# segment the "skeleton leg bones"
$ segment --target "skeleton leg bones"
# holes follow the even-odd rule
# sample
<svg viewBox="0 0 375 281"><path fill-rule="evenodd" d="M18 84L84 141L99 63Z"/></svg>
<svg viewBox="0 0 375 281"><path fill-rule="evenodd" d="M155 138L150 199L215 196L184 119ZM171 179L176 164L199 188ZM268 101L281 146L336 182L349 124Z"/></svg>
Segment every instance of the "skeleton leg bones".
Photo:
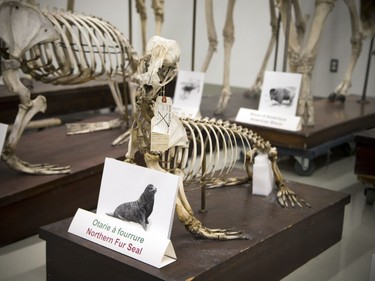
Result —
<svg viewBox="0 0 375 281"><path fill-rule="evenodd" d="M224 28L223 32L224 40L224 66L223 83L221 95L214 114L222 114L224 111L229 101L231 95L230 86L230 64L232 47L234 42L234 32L233 13L235 2L235 0L228 0L226 19ZM217 37L215 29L213 14L213 5L212 0L206 0L205 8L206 10L206 18L207 30L209 42L209 48L204 62L201 68L201 72L206 72L212 58L213 54L216 50L217 44Z"/></svg>
<svg viewBox="0 0 375 281"><path fill-rule="evenodd" d="M277 35L277 27L278 29L277 19L275 11L275 5L274 0L269 0L270 13L271 21L271 28L272 30L271 39L270 39L266 54L264 58L260 69L255 80L254 84L247 90L244 92L245 97L256 97L260 95L264 77L264 73L266 69L267 65L273 49L276 43Z"/></svg>
<svg viewBox="0 0 375 281"><path fill-rule="evenodd" d="M248 239L248 237L240 231L232 231L225 229L211 229L203 226L201 222L194 216L193 211L187 199L184 191L183 182L184 175L181 170L177 170L176 173L180 178L179 182L178 193L176 201L176 210L179 220L183 223L187 230L193 234L197 238L202 238L222 240L243 239ZM166 172L159 166L159 155L145 153L145 159L147 167L156 170Z"/></svg>
<svg viewBox="0 0 375 281"><path fill-rule="evenodd" d="M30 99L30 90L22 84L19 78L18 70L20 66L19 61L10 59L3 61L2 68L3 66L3 77L6 87L19 96L21 101L14 125L7 139L1 156L7 165L16 170L32 174L55 174L70 173L70 167L68 166L61 167L56 165L44 164L32 164L21 160L15 155L16 147L23 132L26 126L36 113L46 111L46 100L43 96L39 96L33 100Z"/></svg>
<svg viewBox="0 0 375 281"><path fill-rule="evenodd" d="M352 35L351 39L351 43L352 47L351 52L350 62L347 68L343 79L336 88L334 92L327 98L332 102L336 100L339 101L344 102L349 89L351 87L352 75L357 61L360 55L362 48L362 44L363 36L360 31L360 20L357 9L356 4L353 0L344 0L347 6L350 14L351 22Z"/></svg>
<svg viewBox="0 0 375 281"><path fill-rule="evenodd" d="M317 54L317 49L325 22L329 14L332 10L334 6L335 0L326 0L328 1L316 0L316 10L312 20L310 35L304 47L301 52L297 72L302 74L301 93L297 110L297 115L302 116L306 126L314 126L315 124L314 116L313 99L311 87L312 73Z"/></svg>
<svg viewBox="0 0 375 281"><path fill-rule="evenodd" d="M124 104L120 89L116 80L109 78L108 82L113 98L115 102L117 111L119 111L121 117L108 121L88 123L70 123L66 124L67 130L67 135L72 135L88 133L117 128L121 127L127 120L128 116L126 108L127 104ZM113 141L112 145L116 145L121 144L127 141L129 134L129 129L123 134L121 135ZM130 91L130 96L135 95L134 91L132 91L129 85ZM134 103L132 105L133 110L135 108ZM124 87L127 87L126 83L124 83ZM131 98L132 102L134 99L132 96Z"/></svg>

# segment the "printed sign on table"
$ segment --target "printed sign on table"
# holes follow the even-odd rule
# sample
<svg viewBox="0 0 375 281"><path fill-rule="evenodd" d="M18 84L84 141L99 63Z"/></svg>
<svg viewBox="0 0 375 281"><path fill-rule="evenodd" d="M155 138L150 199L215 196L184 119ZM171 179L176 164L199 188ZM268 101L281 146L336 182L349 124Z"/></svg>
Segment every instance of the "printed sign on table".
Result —
<svg viewBox="0 0 375 281"><path fill-rule="evenodd" d="M302 129L302 125L301 118L297 116L284 116L276 115L272 113L268 112L263 112L258 110L254 110L246 108L240 108L235 118L236 122L240 122L254 125L275 128L284 130L289 131L297 131Z"/></svg>
<svg viewBox="0 0 375 281"><path fill-rule="evenodd" d="M301 117L295 115L298 104L302 74L266 71L265 74L258 110L256 110L245 108L240 108L236 117L236 121L239 122L291 131L297 131L302 129L302 124Z"/></svg>
<svg viewBox="0 0 375 281"><path fill-rule="evenodd" d="M179 177L174 175L157 171L109 158L106 158L104 168L96 214L80 209L77 212L69 228L69 232L96 243L156 267L160 268L176 260L176 256L170 238L174 215L176 195Z"/></svg>
<svg viewBox="0 0 375 281"><path fill-rule="evenodd" d="M173 101L173 105L172 109L175 114L182 117L188 117L193 118L198 117L199 113L202 96L204 85L204 79L205 73L201 72L196 72L183 70L179 70L176 85Z"/></svg>
<svg viewBox="0 0 375 281"><path fill-rule="evenodd" d="M280 72L266 71L265 73L263 85L259 104L258 111L266 112L270 112L274 115L289 116L295 116L299 97L302 75L297 73L290 73Z"/></svg>

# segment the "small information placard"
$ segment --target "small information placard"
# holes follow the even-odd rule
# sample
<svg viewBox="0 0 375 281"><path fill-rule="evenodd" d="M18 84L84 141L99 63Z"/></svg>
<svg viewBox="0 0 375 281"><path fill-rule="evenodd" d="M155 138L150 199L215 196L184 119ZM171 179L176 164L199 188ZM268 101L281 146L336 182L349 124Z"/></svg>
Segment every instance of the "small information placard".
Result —
<svg viewBox="0 0 375 281"><path fill-rule="evenodd" d="M0 154L3 149L4 143L6 138L8 125L1 123L0 124Z"/></svg>
<svg viewBox="0 0 375 281"><path fill-rule="evenodd" d="M176 260L176 256L170 238L171 231L174 215L176 195L179 178L178 176L153 170L113 159L107 158L105 162L96 214L80 209L76 213L68 231L81 237L156 267L160 268Z"/></svg>
<svg viewBox="0 0 375 281"><path fill-rule="evenodd" d="M296 131L301 130L302 126L301 125L301 117L297 116L283 116L277 115L267 112L259 111L246 108L240 108L238 112L235 121L239 122L256 125L260 126L269 127L286 130L291 131Z"/></svg>
<svg viewBox="0 0 375 281"><path fill-rule="evenodd" d="M299 98L302 75L298 73L276 72L270 71L266 71L264 76L264 80L261 93L258 109L260 111L271 112L276 115L289 116L295 116Z"/></svg>
<svg viewBox="0 0 375 281"><path fill-rule="evenodd" d="M203 92L204 84L204 79L205 73L201 72L188 71L184 70L179 70L176 85L173 101L173 105L172 109L174 113L180 117L185 117L194 118L199 117L200 111L200 106Z"/></svg>
<svg viewBox="0 0 375 281"><path fill-rule="evenodd" d="M158 268L165 266L175 261L176 257L171 241L165 237L160 236L156 233L146 232L142 233L137 229L123 223L118 219L104 215L96 214L82 209L78 209L70 226L68 231L83 238L110 249L149 264Z"/></svg>
<svg viewBox="0 0 375 281"><path fill-rule="evenodd" d="M254 110L246 108L240 108L236 117L236 121L239 122L261 126L275 128L290 131L297 131L302 129L302 124L301 117L295 115L299 97L302 75L297 73L290 73L266 71L265 74L258 110Z"/></svg>

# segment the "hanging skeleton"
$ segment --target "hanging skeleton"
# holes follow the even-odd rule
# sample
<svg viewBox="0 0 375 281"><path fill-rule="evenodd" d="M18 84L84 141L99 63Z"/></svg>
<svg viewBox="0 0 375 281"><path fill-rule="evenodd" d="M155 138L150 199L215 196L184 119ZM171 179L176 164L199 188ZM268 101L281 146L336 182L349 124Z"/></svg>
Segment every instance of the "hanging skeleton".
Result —
<svg viewBox="0 0 375 281"><path fill-rule="evenodd" d="M15 154L17 144L26 126L37 112L44 112L46 108L46 99L41 95L31 101L29 90L20 81L18 74L19 69L30 75L36 80L57 85L65 85L80 84L92 80L104 80L108 81L114 100L121 115L119 119L101 123L77 125L70 126L70 134L106 129L120 126L127 117L127 111L117 84L115 76L127 77L136 70L137 58L129 43L117 29L107 22L95 17L60 11L41 11L30 5L24 3L11 1L2 3L0 7L0 36L8 46L7 52L2 53L3 58L2 63L3 77L6 87L20 97L19 110L12 129L6 141L2 154L2 159L11 167L19 171L34 174L52 174L69 173L70 167L41 164L31 164L19 159Z"/></svg>
<svg viewBox="0 0 375 281"><path fill-rule="evenodd" d="M134 163L134 156L137 151L144 155L145 162L148 167L156 170L169 172L180 176L180 180L176 205L176 209L179 219L192 234L199 238L204 238L225 240L230 239L243 239L247 236L241 232L231 231L223 229L210 229L202 225L200 221L195 217L184 192L183 182L199 182L210 187L248 182L252 177L252 166L255 155L260 154L267 155L270 161L278 192L277 193L278 202L283 206L296 205L302 206L303 200L298 198L296 194L287 187L276 163L277 157L277 150L251 130L219 120L176 118L168 109L169 103L168 98L160 95L160 90L177 74L180 49L176 42L156 36L151 39L147 46L145 56L141 58L136 78L140 86L137 91L137 99L128 151L126 155L126 162ZM230 173L237 162L237 157L241 148L246 156L242 165L247 172L243 178L229 177ZM166 123L170 129L166 139L159 140L155 129L160 123L154 122L155 119ZM220 161L224 162L222 168L217 168ZM157 145L153 145L156 140Z"/></svg>
<svg viewBox="0 0 375 281"><path fill-rule="evenodd" d="M303 18L298 0L292 0L291 3L295 13L295 23L290 25L288 53L290 68L290 72L302 73L302 82L297 115L303 117L304 125L309 126L315 126L313 101L311 81L312 81L312 74L317 54L317 49L325 22L329 14L333 8L336 0L315 0L315 11L312 20L310 33L308 37L304 39L305 33L306 18ZM350 87L351 87L352 74L361 51L363 37L360 31L360 23L357 8L354 0L344 0L349 10L351 21L352 32L351 43L352 49L350 62L347 68L343 79L336 88L334 92L329 98L331 101L338 100L344 101ZM224 30L224 75L221 95L215 111L216 115L224 112L231 96L230 85L230 57L232 48L234 41L234 32L233 15L235 0L228 0L227 12ZM257 76L254 84L246 94L248 96L259 93L263 82L263 77L266 66L276 40L276 29L277 25L275 8L280 9L281 19L285 32L287 20L288 1L282 0L269 0L271 20L272 34L270 42L263 62ZM217 45L217 37L214 24L212 0L206 0L206 19L209 43L210 43L206 59L202 67L202 72L206 71Z"/></svg>

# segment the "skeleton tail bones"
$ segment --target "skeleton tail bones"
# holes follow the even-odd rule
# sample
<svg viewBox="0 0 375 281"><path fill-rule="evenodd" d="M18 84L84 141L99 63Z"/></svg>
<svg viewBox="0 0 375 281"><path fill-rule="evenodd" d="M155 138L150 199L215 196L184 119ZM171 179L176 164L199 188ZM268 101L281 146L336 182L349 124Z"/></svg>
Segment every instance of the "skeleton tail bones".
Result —
<svg viewBox="0 0 375 281"><path fill-rule="evenodd" d="M211 187L248 182L252 177L252 166L255 154L266 154L270 161L277 188L277 198L282 207L308 204L287 187L276 162L277 158L277 150L251 130L226 121L211 119L196 119L172 118L171 125L175 122L176 131L184 132L178 140L174 140L166 151L151 151L151 120L154 114L155 101L159 91L170 79L170 73L176 73L179 54L179 48L176 42L158 37L153 37L150 43L153 47L148 49L144 59L145 63L140 65L138 77L142 78L138 92L137 108L135 112L130 141L125 161L134 163L134 157L137 150L143 154L147 166L156 170L173 173L179 176L180 180L176 205L176 209L179 219L192 234L199 238L204 238L224 240L235 239L247 239L246 235L240 231L234 231L223 229L210 229L206 227L196 218L185 194L183 184L185 182L200 182ZM229 178L228 176L235 166L240 149L246 154L243 165L247 173L243 178ZM160 71L160 65L155 66L152 62L162 60L163 58L167 60L162 67L168 66L169 71ZM169 44L169 51L161 55L160 48ZM145 79L145 77L151 78L154 73L158 73L159 79L155 76L151 79ZM224 162L222 168L218 168L219 162ZM171 58L175 58L173 64Z"/></svg>

